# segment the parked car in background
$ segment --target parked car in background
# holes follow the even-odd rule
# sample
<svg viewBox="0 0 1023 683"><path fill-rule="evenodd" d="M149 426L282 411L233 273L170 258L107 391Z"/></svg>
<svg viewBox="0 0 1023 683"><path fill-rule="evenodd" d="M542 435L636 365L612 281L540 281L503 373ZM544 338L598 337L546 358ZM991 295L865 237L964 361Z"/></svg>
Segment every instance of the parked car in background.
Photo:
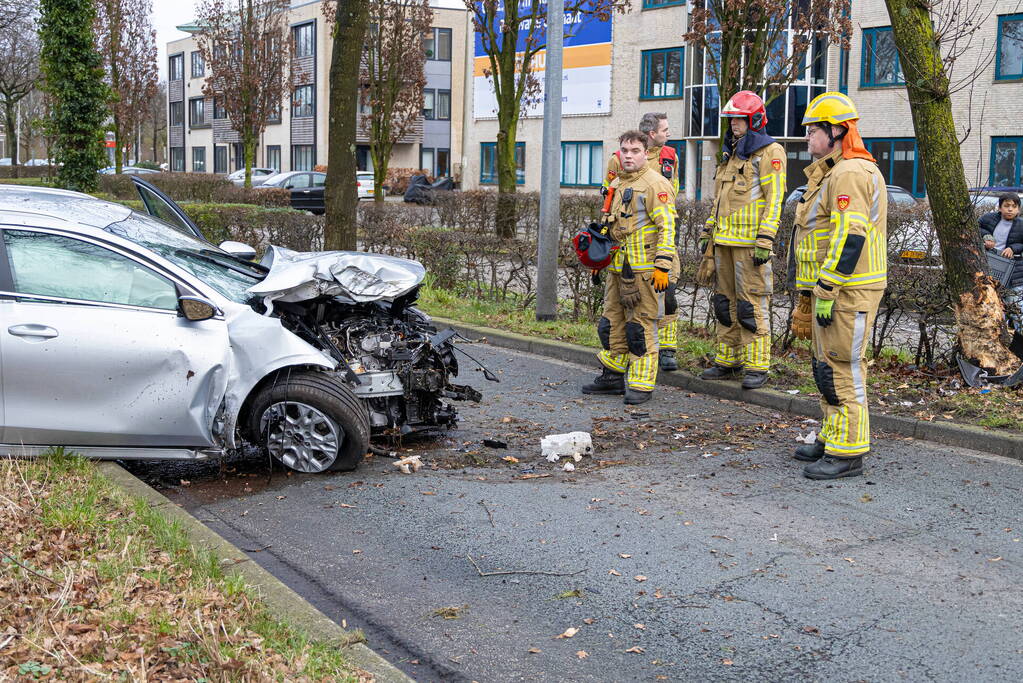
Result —
<svg viewBox="0 0 1023 683"><path fill-rule="evenodd" d="M12 159L9 157L3 157L5 158L0 158L0 166L11 166L12 164Z"/></svg>
<svg viewBox="0 0 1023 683"><path fill-rule="evenodd" d="M278 173L276 169L260 167L255 167L251 169L251 182L253 186L261 185L266 179ZM243 168L231 173L226 177L234 184L240 186L244 185L245 169Z"/></svg>
<svg viewBox="0 0 1023 683"><path fill-rule="evenodd" d="M906 206L916 206L922 202L910 192L902 187L891 185L887 185L888 197L889 206L893 205ZM786 207L798 201L806 190L806 185L801 185L792 192L785 201Z"/></svg>
<svg viewBox="0 0 1023 683"><path fill-rule="evenodd" d="M326 178L326 174L321 172L307 171L294 171L271 175L263 180L259 188L278 188L290 190L291 196L291 208L308 211L315 214L323 214L325 210L325 198L324 194Z"/></svg>
<svg viewBox="0 0 1023 683"><path fill-rule="evenodd" d="M998 198L1002 194L1011 192L1023 196L1023 186L986 186L984 187L976 187L969 190L971 200L974 205L975 209L983 213L998 210Z"/></svg>
<svg viewBox="0 0 1023 683"><path fill-rule="evenodd" d="M373 199L375 195L374 184L374 176L373 172L357 172L357 190L359 199ZM381 196L386 196L386 189L381 187Z"/></svg>
<svg viewBox="0 0 1023 683"><path fill-rule="evenodd" d="M131 175L141 175L159 173L161 171L147 168L132 166L122 166L122 174ZM106 175L116 174L116 166L110 166L99 170L98 173Z"/></svg>
<svg viewBox="0 0 1023 683"><path fill-rule="evenodd" d="M27 166L49 166L56 165L54 161L49 159L38 158L34 158L27 161L22 165Z"/></svg>

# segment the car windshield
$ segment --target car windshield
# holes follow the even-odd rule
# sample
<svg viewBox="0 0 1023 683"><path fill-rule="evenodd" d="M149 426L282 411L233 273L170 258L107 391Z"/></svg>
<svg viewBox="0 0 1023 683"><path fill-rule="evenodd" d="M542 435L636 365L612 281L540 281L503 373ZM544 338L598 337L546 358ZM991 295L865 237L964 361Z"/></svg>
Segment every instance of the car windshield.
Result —
<svg viewBox="0 0 1023 683"><path fill-rule="evenodd" d="M247 303L254 297L245 290L264 279L266 272L265 268L230 255L192 237L168 228L164 223L147 215L133 212L126 219L107 226L104 230L155 252L196 277L230 300L239 303Z"/></svg>

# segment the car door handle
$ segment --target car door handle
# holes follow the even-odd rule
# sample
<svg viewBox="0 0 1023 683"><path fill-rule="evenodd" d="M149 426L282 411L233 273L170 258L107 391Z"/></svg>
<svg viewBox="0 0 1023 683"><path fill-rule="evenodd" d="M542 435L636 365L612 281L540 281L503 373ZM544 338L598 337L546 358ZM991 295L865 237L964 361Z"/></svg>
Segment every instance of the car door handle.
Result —
<svg viewBox="0 0 1023 683"><path fill-rule="evenodd" d="M308 190L303 190L303 194L309 194L310 192L310 190L306 189Z"/></svg>
<svg viewBox="0 0 1023 683"><path fill-rule="evenodd" d="M12 326L8 328L9 333L15 336L24 337L39 340L51 339L57 337L59 334L57 330L51 327L40 324L23 324Z"/></svg>

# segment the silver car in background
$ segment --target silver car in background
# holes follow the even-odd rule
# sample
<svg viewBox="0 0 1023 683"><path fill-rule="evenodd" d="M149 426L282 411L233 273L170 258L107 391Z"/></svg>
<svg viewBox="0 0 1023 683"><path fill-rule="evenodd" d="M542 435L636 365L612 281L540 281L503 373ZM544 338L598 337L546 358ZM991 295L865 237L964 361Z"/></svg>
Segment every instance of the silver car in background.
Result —
<svg viewBox="0 0 1023 683"><path fill-rule="evenodd" d="M425 271L418 262L357 252L296 253L272 247L263 266L249 261L256 251L236 242L212 246L174 203L142 179L133 178L148 213L74 192L38 187L0 186L0 455L34 455L59 445L92 457L119 459L203 458L249 443L265 448L287 467L305 472L355 468L367 451L372 432L405 433L453 424L457 415L441 398L480 400L477 391L448 383L457 372L451 331L438 333L412 304Z"/></svg>

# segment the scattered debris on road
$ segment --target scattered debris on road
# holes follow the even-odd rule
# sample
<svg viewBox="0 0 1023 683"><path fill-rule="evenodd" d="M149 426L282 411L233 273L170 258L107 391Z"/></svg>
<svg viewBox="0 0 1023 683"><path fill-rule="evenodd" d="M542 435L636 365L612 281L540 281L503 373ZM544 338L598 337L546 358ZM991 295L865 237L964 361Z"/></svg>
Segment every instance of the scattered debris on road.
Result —
<svg viewBox="0 0 1023 683"><path fill-rule="evenodd" d="M398 460L393 463L403 474L410 474L414 472L418 472L423 466L423 463L419 455L411 455Z"/></svg>

